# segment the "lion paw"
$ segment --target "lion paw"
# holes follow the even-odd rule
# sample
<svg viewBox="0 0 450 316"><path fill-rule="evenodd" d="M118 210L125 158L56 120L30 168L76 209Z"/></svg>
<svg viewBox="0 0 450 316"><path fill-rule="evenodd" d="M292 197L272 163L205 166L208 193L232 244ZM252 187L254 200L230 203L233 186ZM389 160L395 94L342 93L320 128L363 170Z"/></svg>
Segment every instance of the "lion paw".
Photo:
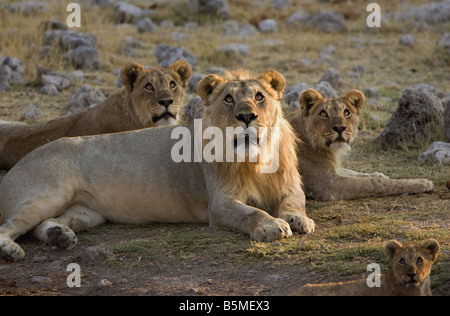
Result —
<svg viewBox="0 0 450 316"><path fill-rule="evenodd" d="M272 241L290 237L292 236L292 232L290 226L285 220L277 218L276 218L264 223L255 229L254 234L253 232L252 238L257 241Z"/></svg>
<svg viewBox="0 0 450 316"><path fill-rule="evenodd" d="M74 247L77 242L77 238L74 232L70 228L63 226L55 226L48 229L46 233L47 237L47 242L49 245L64 249L70 249Z"/></svg>
<svg viewBox="0 0 450 316"><path fill-rule="evenodd" d="M306 216L307 215L295 214L291 214L285 213L281 215L281 218L285 220L290 225L291 229L296 231L300 233L311 234L309 233L314 233L315 229L315 222L311 219Z"/></svg>
<svg viewBox="0 0 450 316"><path fill-rule="evenodd" d="M16 262L20 261L24 258L25 254L25 253L18 244L13 241L9 239L3 239L5 240L0 239L0 258L4 259L4 260L12 262Z"/></svg>

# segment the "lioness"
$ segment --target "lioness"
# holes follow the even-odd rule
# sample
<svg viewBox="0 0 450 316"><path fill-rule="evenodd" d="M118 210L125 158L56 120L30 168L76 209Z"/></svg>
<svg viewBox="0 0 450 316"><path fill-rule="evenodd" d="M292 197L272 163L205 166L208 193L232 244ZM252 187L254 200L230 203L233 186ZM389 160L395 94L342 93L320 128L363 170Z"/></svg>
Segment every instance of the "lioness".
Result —
<svg viewBox="0 0 450 316"><path fill-rule="evenodd" d="M360 91L351 90L342 98L327 99L322 97L320 93L312 88L303 92L298 99L302 109L289 115L287 119L291 124L300 140L298 154L300 171L305 187L306 194L317 200L334 200L351 199L369 196L382 196L409 193L419 193L428 191L433 189L433 183L425 179L415 179L393 180L381 173L366 174L353 171L341 167L341 160L345 153L350 150L350 144L357 135L360 114L365 102L364 96Z"/></svg>
<svg viewBox="0 0 450 316"><path fill-rule="evenodd" d="M191 66L186 61L177 61L167 68L154 68L146 70L143 66L136 63L126 64L121 71L121 77L125 86L116 93L97 106L74 114L56 118L50 121L34 125L29 125L22 123L0 121L0 169L10 169L27 154L38 147L57 139L64 137L94 135L140 129L155 126L174 124L179 109L182 105L187 84L192 74Z"/></svg>
<svg viewBox="0 0 450 316"><path fill-rule="evenodd" d="M227 127L240 127L242 131L228 144L223 144L224 151L230 146L236 159L239 143L236 138L245 140L245 157L251 156L249 152L268 155L271 160L278 154L279 167L275 173L260 173L263 162L257 161L233 162L174 162L171 151L178 142L174 139L182 127L172 126L113 134L74 138L64 138L43 146L29 154L6 175L0 185L0 256L6 260L15 261L24 258L24 252L14 240L29 231L37 238L51 245L69 249L78 241L74 233L86 227L93 227L109 221L132 224L152 222L167 222L174 223L187 222L220 225L246 233L257 241L269 241L292 236L292 230L304 233L314 232L315 224L305 213L305 197L301 187L301 179L298 172L294 133L282 114L280 100L285 87L285 79L277 71L269 70L256 79L242 72L228 73L225 78L214 75L207 76L198 84L198 92L204 101L205 109L203 116L201 133L209 127L219 128L225 135ZM272 133L272 128L264 131L270 135L260 135L253 142L246 131L251 128L260 132L262 127L275 128L280 133ZM280 141L279 152L269 151L270 146L260 147L262 136L270 143L276 139ZM191 133L195 134L193 125L187 126ZM194 155L194 145L189 153Z"/></svg>
<svg viewBox="0 0 450 316"><path fill-rule="evenodd" d="M429 239L421 243L403 245L394 240L388 242L385 246L384 250L392 266L387 275L380 275L380 287L368 287L366 279L344 282L324 284L310 284L301 287L290 294L292 296L431 296L430 281L430 274L432 265L436 259L440 247L438 242L434 239Z"/></svg>

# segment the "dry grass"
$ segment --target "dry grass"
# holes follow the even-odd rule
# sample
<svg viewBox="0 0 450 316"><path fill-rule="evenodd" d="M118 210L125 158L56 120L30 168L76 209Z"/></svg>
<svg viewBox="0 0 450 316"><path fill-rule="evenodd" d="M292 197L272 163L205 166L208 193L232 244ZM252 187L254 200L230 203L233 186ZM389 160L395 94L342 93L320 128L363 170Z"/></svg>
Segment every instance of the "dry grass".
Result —
<svg viewBox="0 0 450 316"><path fill-rule="evenodd" d="M265 261L275 266L284 264L308 266L315 281L329 281L363 276L367 263L380 262L385 268L387 263L382 252L382 245L390 239L420 240L431 237L438 239L443 249L433 271L433 285L437 294L444 293L449 281L450 261L449 205L450 195L444 186L450 174L450 166L418 165L417 156L434 140L441 140L439 135L418 147L402 150L380 151L370 142L384 127L404 89L409 86L426 83L445 93L449 93L450 72L448 67L440 67L433 53L436 42L443 33L450 30L448 25L420 32L403 23L387 23L379 30L367 30L363 25L367 14L364 1L334 1L330 4L319 4L315 1L294 4L279 11L266 10L269 0L262 1L256 6L245 0L229 0L231 14L242 23L256 23L264 18L278 18L280 31L275 35L261 35L245 39L219 36L222 22L207 17L197 16L175 15L168 4L157 7L153 20L157 22L171 18L177 26L148 34L139 34L134 26L116 25L112 23L113 10L84 10L81 32L92 32L100 39L98 46L103 67L97 72L85 72L85 78L55 98L42 95L35 84L35 65L47 67L66 73L74 70L57 54L45 61L37 61L37 53L42 44L42 34L36 31L40 21L54 18L63 22L67 15L64 4L59 1L46 1L51 4L48 12L29 17L0 13L0 31L1 55L17 57L24 61L27 67L25 79L30 84L15 87L12 93L0 94L0 119L17 120L21 115L25 106L31 103L40 107L41 121L61 114L73 93L84 83L100 88L107 94L113 92L116 78L111 72L132 59L147 65L157 65L154 49L161 43L185 47L199 59L195 72L203 73L210 66L232 67L242 65L257 73L269 68L277 69L285 75L288 86L303 82L315 84L330 65L324 64L304 65L298 61L304 56L314 60L319 59L319 52L329 45L334 45L336 50L332 57L340 63L336 69L343 74L343 84L337 91L342 95L349 89L361 89L372 86L379 87L381 96L391 99L366 106L362 119L360 136L346 162L347 167L363 172L382 172L393 178L428 178L436 184L437 193L429 195L371 198L331 203L308 201L308 212L318 226L317 232L310 236L298 236L281 242L281 246L264 243L249 242L247 237L224 230L212 231L189 225L162 226L169 233L113 242L107 246L116 253L137 255L144 261L160 261L165 256L177 255L184 260L193 262L206 256L218 265L225 258L236 268L244 267L249 262ZM348 19L349 32L335 34L325 34L312 31L302 31L285 26L286 17L301 8L308 12L332 10L343 13ZM242 41L250 47L250 56L238 59L215 55L215 46ZM398 1L379 1L384 12L404 11L413 6L422 4L422 0ZM121 41L129 35L144 43L144 48L136 49L134 59L120 54ZM400 35L412 33L419 42L412 48L398 45ZM364 66L365 72L355 79L346 74L357 66ZM186 30L180 25L188 20L195 21L200 25L196 30ZM185 32L189 37L179 42L172 40L172 31ZM280 42L271 47L261 46L264 40L274 39ZM81 242L99 229L112 229L108 226L91 230L80 238ZM149 225L149 232L159 226ZM380 120L373 120L375 114Z"/></svg>

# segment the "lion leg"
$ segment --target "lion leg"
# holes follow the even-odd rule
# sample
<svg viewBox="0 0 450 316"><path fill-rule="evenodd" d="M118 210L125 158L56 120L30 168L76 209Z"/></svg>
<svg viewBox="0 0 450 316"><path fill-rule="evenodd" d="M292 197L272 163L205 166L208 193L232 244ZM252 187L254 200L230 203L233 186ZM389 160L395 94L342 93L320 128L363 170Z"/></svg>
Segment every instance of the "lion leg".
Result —
<svg viewBox="0 0 450 316"><path fill-rule="evenodd" d="M286 221L290 226L292 230L301 233L309 234L315 232L315 225L314 221L307 216L305 204L306 198L303 190L299 190L291 195L284 198L280 206L279 213L279 217Z"/></svg>
<svg viewBox="0 0 450 316"><path fill-rule="evenodd" d="M232 200L230 201L214 202L210 205L209 212L209 221L211 226L218 225L223 226L249 234L252 239L258 241L272 241L280 239L287 238L292 236L292 232L288 223L284 220L280 218L275 218L261 210L244 204L236 200Z"/></svg>
<svg viewBox="0 0 450 316"><path fill-rule="evenodd" d="M328 187L321 192L314 192L315 197L320 200L342 200L360 198L370 196L379 196L398 195L406 193L413 194L421 193L429 191L433 189L433 184L431 181L424 179L412 179L394 180L378 176L368 177L350 177L336 176L331 178L328 184Z"/></svg>
<svg viewBox="0 0 450 316"><path fill-rule="evenodd" d="M52 246L55 246L64 249L70 249L74 247L77 242L77 238L75 233L80 231L86 228L95 227L105 223L107 220L101 215L91 210L87 207L80 205L73 205L66 210L65 210L63 214L56 218L51 218L46 220L33 229L31 233L33 237L46 243Z"/></svg>

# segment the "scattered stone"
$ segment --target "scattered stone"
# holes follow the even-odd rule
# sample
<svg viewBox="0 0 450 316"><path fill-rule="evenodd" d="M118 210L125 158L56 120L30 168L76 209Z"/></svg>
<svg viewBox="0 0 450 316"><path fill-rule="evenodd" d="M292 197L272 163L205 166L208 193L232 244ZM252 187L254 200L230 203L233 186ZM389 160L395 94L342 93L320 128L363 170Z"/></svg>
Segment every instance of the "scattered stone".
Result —
<svg viewBox="0 0 450 316"><path fill-rule="evenodd" d="M55 46L59 47L62 51L66 51L72 49L74 49L80 46L84 46L94 48L96 48L97 40L96 36L91 33L81 33L69 31L61 30L54 30L50 31L45 31L43 38L43 46Z"/></svg>
<svg viewBox="0 0 450 316"><path fill-rule="evenodd" d="M163 67L168 67L173 63L178 60L186 60L193 68L197 64L197 60L195 56L188 51L183 47L175 47L165 44L161 44L156 47L155 54L158 59L158 63Z"/></svg>
<svg viewBox="0 0 450 316"><path fill-rule="evenodd" d="M401 36L399 40L399 44L402 45L412 47L414 46L415 40L414 36L410 35L412 34L409 34Z"/></svg>
<svg viewBox="0 0 450 316"><path fill-rule="evenodd" d="M341 74L337 71L332 68L329 68L322 77L319 81L319 83L322 82L328 82L332 87L336 89L337 88L340 86L342 79Z"/></svg>
<svg viewBox="0 0 450 316"><path fill-rule="evenodd" d="M249 48L247 45L236 43L229 43L231 44L220 45L222 46L217 46L215 49L217 53L223 53L228 56L243 57L248 56L249 54Z"/></svg>
<svg viewBox="0 0 450 316"><path fill-rule="evenodd" d="M38 109L39 108L32 104L29 104L25 106L24 113L20 118L20 121L25 122L23 121L29 122L33 122L37 121L40 117L40 113Z"/></svg>
<svg viewBox="0 0 450 316"><path fill-rule="evenodd" d="M300 28L310 28L324 32L328 33L333 32L342 32L347 30L344 20L344 18L342 14L331 11L327 11L310 14L308 14L302 11L297 11L289 17L287 23L292 26L296 26Z"/></svg>
<svg viewBox="0 0 450 316"><path fill-rule="evenodd" d="M143 13L143 11L141 8L123 1L118 1L120 2L117 2L114 9L115 9L115 14L114 18L116 23L129 23L134 22L138 20L142 17Z"/></svg>
<svg viewBox="0 0 450 316"><path fill-rule="evenodd" d="M363 89L363 92L366 98L379 98L380 94L380 89L377 87L367 87Z"/></svg>
<svg viewBox="0 0 450 316"><path fill-rule="evenodd" d="M25 65L20 59L7 56L0 59L0 83L13 83L26 84L22 76L25 72ZM6 85L2 85L4 89L8 89Z"/></svg>
<svg viewBox="0 0 450 316"><path fill-rule="evenodd" d="M187 123L193 123L195 119L201 119L203 114L204 108L203 102L199 96L195 96L197 97L192 98L183 108L184 121Z"/></svg>
<svg viewBox="0 0 450 316"><path fill-rule="evenodd" d="M111 287L113 286L112 282L107 279L102 279L98 284L99 287Z"/></svg>
<svg viewBox="0 0 450 316"><path fill-rule="evenodd" d="M450 101L448 101L444 112L444 126L445 136L448 142L450 143Z"/></svg>
<svg viewBox="0 0 450 316"><path fill-rule="evenodd" d="M263 33L270 33L277 32L278 30L278 24L276 20L272 19L268 19L261 21L258 25L258 29Z"/></svg>
<svg viewBox="0 0 450 316"><path fill-rule="evenodd" d="M11 92L12 90L11 86L6 82L0 82L0 93L3 92Z"/></svg>
<svg viewBox="0 0 450 316"><path fill-rule="evenodd" d="M122 40L122 45L127 47L136 48L140 48L144 46L142 42L130 36L128 36Z"/></svg>
<svg viewBox="0 0 450 316"><path fill-rule="evenodd" d="M412 145L418 141L429 138L443 126L443 108L441 102L436 96L425 89L415 87L411 87L406 89L398 103L398 107L386 124L384 130L376 137L375 142L377 142L384 148L397 147L401 145Z"/></svg>
<svg viewBox="0 0 450 316"><path fill-rule="evenodd" d="M46 20L48 21L44 21L39 24L39 29L44 32L54 30L68 30L68 28L65 24L55 20Z"/></svg>
<svg viewBox="0 0 450 316"><path fill-rule="evenodd" d="M79 69L98 70L100 67L100 63L99 52L95 49L90 47L84 46L78 46L78 47L70 51L64 55L65 59L70 61L74 68Z"/></svg>
<svg viewBox="0 0 450 316"><path fill-rule="evenodd" d="M270 7L276 9L281 9L288 6L290 4L290 0L272 0Z"/></svg>
<svg viewBox="0 0 450 316"><path fill-rule="evenodd" d="M93 88L88 85L83 85L78 91L75 96L71 98L68 104L67 109L69 113L73 114L81 111L95 106L103 102L106 98L102 92L98 89Z"/></svg>
<svg viewBox="0 0 450 316"><path fill-rule="evenodd" d="M85 248L81 254L81 255L74 259L78 262L83 265L89 265L100 264L104 262L113 256L110 251L104 248L97 246L92 246L94 247L89 247Z"/></svg>
<svg viewBox="0 0 450 316"><path fill-rule="evenodd" d="M228 5L226 0L189 0L188 5L192 13L197 13L204 14L213 15L217 16L221 18L228 19L230 16Z"/></svg>
<svg viewBox="0 0 450 316"><path fill-rule="evenodd" d="M435 52L437 58L445 64L450 65L450 33L445 33L440 39L438 43L437 44Z"/></svg>
<svg viewBox="0 0 450 316"><path fill-rule="evenodd" d="M46 85L40 89L41 93L45 94L49 96L55 96L59 94L58 88L54 85L52 84L48 84Z"/></svg>
<svg viewBox="0 0 450 316"><path fill-rule="evenodd" d="M44 73L40 76L41 81L44 86L48 85L52 85L58 89L58 91L62 91L72 85L72 82L68 76L52 71L48 71L50 72Z"/></svg>
<svg viewBox="0 0 450 316"><path fill-rule="evenodd" d="M303 91L307 90L312 88L316 90L325 98L334 98L338 97L336 92L327 81L323 81L318 84L312 86L305 83L301 83L293 86L288 87L285 91L283 100L288 106L288 112L291 112L295 110L300 108L300 105L298 101L299 97Z"/></svg>
<svg viewBox="0 0 450 316"><path fill-rule="evenodd" d="M446 1L442 2L436 2L413 8L405 12L400 15L399 19L403 21L410 21L415 23L418 21L424 22L435 25L439 25L444 24L450 22L450 1Z"/></svg>
<svg viewBox="0 0 450 316"><path fill-rule="evenodd" d="M197 88L198 84L205 76L204 74L196 73L194 73L190 79L186 88L186 91L189 93L197 93Z"/></svg>
<svg viewBox="0 0 450 316"><path fill-rule="evenodd" d="M145 19L141 19L136 23L137 31L140 33L150 33L154 31L157 27L149 18L143 18Z"/></svg>
<svg viewBox="0 0 450 316"><path fill-rule="evenodd" d="M450 143L440 142L434 142L434 143L430 145L428 149L419 156L418 161L419 163L430 162L428 163L441 164L449 164L450 162Z"/></svg>
<svg viewBox="0 0 450 316"><path fill-rule="evenodd" d="M11 13L20 13L25 16L36 15L42 12L46 12L48 8L47 4L38 2L23 2L25 3L21 3L13 4L8 7L8 11Z"/></svg>

